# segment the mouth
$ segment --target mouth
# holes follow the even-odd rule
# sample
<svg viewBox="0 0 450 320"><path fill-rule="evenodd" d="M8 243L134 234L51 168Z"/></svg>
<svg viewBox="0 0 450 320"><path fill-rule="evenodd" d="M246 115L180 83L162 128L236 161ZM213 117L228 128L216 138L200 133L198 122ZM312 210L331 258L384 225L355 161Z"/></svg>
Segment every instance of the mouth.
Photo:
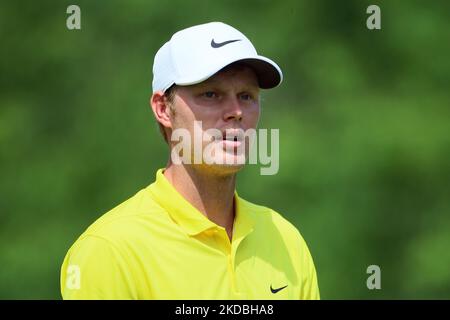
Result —
<svg viewBox="0 0 450 320"><path fill-rule="evenodd" d="M244 133L242 129L227 129L222 131L222 143L225 151L228 152L235 154L238 152L238 148L241 146L244 141Z"/></svg>
<svg viewBox="0 0 450 320"><path fill-rule="evenodd" d="M244 139L244 133L242 129L227 129L222 131L222 140L225 141L238 142L242 142Z"/></svg>
<svg viewBox="0 0 450 320"><path fill-rule="evenodd" d="M221 140L226 141L231 141L236 142L241 140L237 139L239 138L235 136L233 137L223 137L223 139Z"/></svg>

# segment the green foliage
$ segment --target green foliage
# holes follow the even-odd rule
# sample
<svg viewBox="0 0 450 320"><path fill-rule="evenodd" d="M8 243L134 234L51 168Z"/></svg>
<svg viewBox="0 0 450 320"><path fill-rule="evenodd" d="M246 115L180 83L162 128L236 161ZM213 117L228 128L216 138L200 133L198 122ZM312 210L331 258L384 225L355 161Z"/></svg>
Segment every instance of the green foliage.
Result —
<svg viewBox="0 0 450 320"><path fill-rule="evenodd" d="M279 88L264 93L261 128L280 128L280 172L273 176L259 176L259 167L249 166L238 177L238 191L244 198L274 208L299 228L310 247L316 264L323 299L357 298L450 298L450 123L449 10L448 1L377 1L382 13L382 30L370 31L365 26L369 1L170 1L82 1L35 1L2 3L0 13L0 174L0 298L59 298L59 269L66 251L82 231L99 216L153 181L156 169L165 166L168 153L156 126L148 104L151 88L153 55L173 32L191 25L211 21L223 21L237 27L251 39L260 52L280 63L286 78ZM66 6L77 3L81 8L82 30L69 31L66 27ZM366 267L372 264L380 265L382 273L382 289L370 291L366 286Z"/></svg>

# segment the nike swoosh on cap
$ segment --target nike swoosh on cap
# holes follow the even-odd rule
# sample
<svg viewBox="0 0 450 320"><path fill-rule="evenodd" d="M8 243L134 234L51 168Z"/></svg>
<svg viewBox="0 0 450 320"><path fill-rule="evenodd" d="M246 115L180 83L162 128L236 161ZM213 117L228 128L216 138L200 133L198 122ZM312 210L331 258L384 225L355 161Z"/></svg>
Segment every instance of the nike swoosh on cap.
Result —
<svg viewBox="0 0 450 320"><path fill-rule="evenodd" d="M237 41L241 41L241 39L230 40L219 43L216 43L213 38L211 41L211 47L215 48L219 48L230 43L236 42Z"/></svg>

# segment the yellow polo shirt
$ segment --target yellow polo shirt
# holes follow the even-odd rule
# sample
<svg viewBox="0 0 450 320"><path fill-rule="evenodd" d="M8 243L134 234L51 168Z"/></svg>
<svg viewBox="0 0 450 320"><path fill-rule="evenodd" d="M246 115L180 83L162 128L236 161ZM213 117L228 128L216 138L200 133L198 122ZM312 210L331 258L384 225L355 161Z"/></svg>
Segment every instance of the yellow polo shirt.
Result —
<svg viewBox="0 0 450 320"><path fill-rule="evenodd" d="M156 175L156 181L101 217L88 228L69 249L61 269L61 291L63 299L319 299L319 292L314 264L307 246L299 232L294 226L273 210L245 201L235 193L236 213L231 243L225 229L209 220L180 195L165 177L161 168Z"/></svg>

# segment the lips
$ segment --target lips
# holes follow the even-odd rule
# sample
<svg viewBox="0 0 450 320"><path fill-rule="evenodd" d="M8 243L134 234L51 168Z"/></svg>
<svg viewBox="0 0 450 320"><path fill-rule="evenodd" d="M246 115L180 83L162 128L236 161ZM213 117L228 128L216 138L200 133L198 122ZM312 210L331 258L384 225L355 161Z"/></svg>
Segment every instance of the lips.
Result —
<svg viewBox="0 0 450 320"><path fill-rule="evenodd" d="M241 142L244 140L244 131L241 129L226 129L222 131L222 138L224 141Z"/></svg>
<svg viewBox="0 0 450 320"><path fill-rule="evenodd" d="M244 140L244 131L241 129L235 129L229 128L231 129L226 129L222 131L222 143L224 147L224 149L229 151L233 150L233 153L237 152L237 148L240 147Z"/></svg>

